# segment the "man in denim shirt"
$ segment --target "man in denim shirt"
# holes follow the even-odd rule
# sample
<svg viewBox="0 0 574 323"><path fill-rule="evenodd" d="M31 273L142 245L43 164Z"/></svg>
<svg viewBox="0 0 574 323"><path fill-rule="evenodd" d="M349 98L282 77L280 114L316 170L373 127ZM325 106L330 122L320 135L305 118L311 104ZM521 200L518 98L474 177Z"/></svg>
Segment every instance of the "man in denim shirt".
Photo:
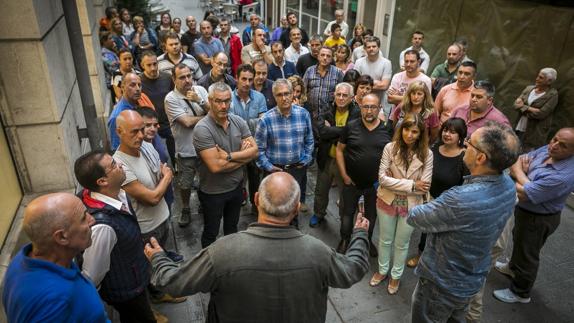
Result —
<svg viewBox="0 0 574 323"><path fill-rule="evenodd" d="M510 262L506 264L497 263L495 267L498 271L511 277L512 281L509 289L494 290L494 295L498 300L508 303L530 303L530 292L536 279L540 256L540 252L547 239L557 228L560 222L560 215L570 194L574 189L574 128L563 128L557 132L548 145L539 148L521 157L519 161L511 169L511 176L515 179L519 202L514 212L515 218L515 224L513 233L514 247Z"/></svg>
<svg viewBox="0 0 574 323"><path fill-rule="evenodd" d="M466 142L468 148L464 157L464 161L470 172L463 185L451 188L431 202L413 208L409 213L407 223L429 234L427 241L427 246L415 271L420 278L413 294L412 311L412 322L464 322L470 298L478 293L483 285L490 268L490 252L512 213L516 199L516 190L513 182L509 176L503 174L503 170L511 166L517 160L519 151L519 141L511 129L497 124L493 124L477 129Z"/></svg>

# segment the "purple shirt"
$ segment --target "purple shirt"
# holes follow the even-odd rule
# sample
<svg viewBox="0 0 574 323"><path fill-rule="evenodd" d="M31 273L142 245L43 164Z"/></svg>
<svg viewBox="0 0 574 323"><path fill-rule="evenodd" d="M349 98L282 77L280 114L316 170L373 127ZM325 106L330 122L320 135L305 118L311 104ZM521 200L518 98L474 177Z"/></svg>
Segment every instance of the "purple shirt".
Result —
<svg viewBox="0 0 574 323"><path fill-rule="evenodd" d="M474 131L481 127L485 126L488 121L494 121L507 126L511 127L510 123L505 115L492 105L487 108L486 112L483 116L469 121L470 117L470 107L471 106L467 105L458 109L457 109L451 117L455 117L462 118L465 122L467 126L467 136L470 137Z"/></svg>
<svg viewBox="0 0 574 323"><path fill-rule="evenodd" d="M530 181L524 185L524 189L529 201L525 202L519 202L518 206L528 211L544 214L549 214L561 212L565 205L566 200L569 195L574 189L574 156L547 165L545 162L549 157L548 150L548 144L529 153L528 156L531 160L527 175Z"/></svg>

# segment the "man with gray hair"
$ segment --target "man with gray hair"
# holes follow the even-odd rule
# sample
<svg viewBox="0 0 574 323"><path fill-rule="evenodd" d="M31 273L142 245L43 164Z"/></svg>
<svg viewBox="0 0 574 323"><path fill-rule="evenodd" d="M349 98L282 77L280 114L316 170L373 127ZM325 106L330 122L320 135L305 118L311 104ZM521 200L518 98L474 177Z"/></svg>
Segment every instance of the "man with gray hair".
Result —
<svg viewBox="0 0 574 323"><path fill-rule="evenodd" d="M253 12L249 18L250 25L245 28L242 34L241 40L244 47L250 44L254 41L255 37L255 33L254 33L256 29L261 29L265 35L263 40L265 45L269 44L270 39L269 30L261 21L261 17Z"/></svg>
<svg viewBox="0 0 574 323"><path fill-rule="evenodd" d="M325 322L326 316L328 286L336 288L348 288L360 280L368 270L367 237L368 220L359 214L349 249L345 255L339 254L319 240L288 225L298 213L300 189L295 179L284 171L270 175L263 180L255 197L259 215L257 223L251 224L245 231L222 238L201 252L193 259L180 265L173 263L154 240L144 249L153 266L152 281L170 292L180 295L211 292L208 317L208 322L227 322L231 320L245 322L273 322L280 318L282 322Z"/></svg>
<svg viewBox="0 0 574 323"><path fill-rule="evenodd" d="M349 31L349 27L348 25L344 20L344 10L342 9L338 9L334 11L335 18L336 19L328 23L323 33L325 37L327 37L331 36L331 26L336 23L337 24L341 27L341 35L346 39Z"/></svg>
<svg viewBox="0 0 574 323"><path fill-rule="evenodd" d="M229 113L232 100L232 90L228 85L222 82L218 82L211 85L208 91L209 111L206 117L202 119L196 124L193 136L193 144L200 158L198 170L200 183L199 184L198 197L203 210L204 222L204 227L201 239L202 249L216 241L222 217L224 235L237 232L237 228L243 196L242 191L245 172L244 166L257 157L257 146L250 132L247 122L239 116Z"/></svg>
<svg viewBox="0 0 574 323"><path fill-rule="evenodd" d="M428 234L427 245L422 255L415 272L420 278L413 294L412 322L465 322L465 316L471 299L481 291L491 264L491 251L513 211L516 199L516 191L514 183L503 171L514 164L518 158L520 147L519 141L511 128L495 123L490 123L478 129L466 140L467 148L464 158L464 162L470 172L463 185L454 187L444 192L434 200L411 209L407 220L408 224Z"/></svg>
<svg viewBox="0 0 574 323"><path fill-rule="evenodd" d="M278 172L287 172L293 176L302 188L305 184L307 168L312 161L312 154L314 147L313 131L309 112L303 108L292 103L293 92L291 83L285 79L277 79L273 86L273 93L277 103L276 107L268 111L260 118L255 136L259 153L256 165L267 174Z"/></svg>
<svg viewBox="0 0 574 323"><path fill-rule="evenodd" d="M338 83L335 89L335 97L333 106L319 117L315 125L318 131L320 140L318 145L317 156L318 173L314 201L314 213L310 220L309 227L315 227L319 226L326 216L326 212L329 200L329 193L333 179L337 185L340 196L343 186L343 181L336 162L336 146L346 124L352 120L360 118L360 109L351 104L354 94L353 87L348 82Z"/></svg>

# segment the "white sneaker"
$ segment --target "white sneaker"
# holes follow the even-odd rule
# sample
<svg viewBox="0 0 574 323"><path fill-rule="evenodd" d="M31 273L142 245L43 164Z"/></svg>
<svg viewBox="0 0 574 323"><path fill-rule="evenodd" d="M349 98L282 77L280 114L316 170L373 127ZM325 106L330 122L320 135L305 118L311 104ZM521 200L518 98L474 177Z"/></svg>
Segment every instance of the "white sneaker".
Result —
<svg viewBox="0 0 574 323"><path fill-rule="evenodd" d="M514 272L510 269L509 264L504 262L496 261L495 265L494 266L497 271L511 278L514 278L515 276Z"/></svg>
<svg viewBox="0 0 574 323"><path fill-rule="evenodd" d="M503 302L508 303L525 303L523 304L530 303L531 299L530 297L526 298L521 297L515 294L509 289L505 289L497 290L493 291L493 296L497 299Z"/></svg>

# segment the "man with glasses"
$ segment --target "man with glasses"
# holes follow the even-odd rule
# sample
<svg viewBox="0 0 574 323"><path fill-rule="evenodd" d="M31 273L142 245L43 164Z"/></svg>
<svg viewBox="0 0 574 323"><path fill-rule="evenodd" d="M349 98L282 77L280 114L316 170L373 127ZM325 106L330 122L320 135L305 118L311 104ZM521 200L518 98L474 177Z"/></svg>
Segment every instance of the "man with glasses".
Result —
<svg viewBox="0 0 574 323"><path fill-rule="evenodd" d="M197 166L197 156L195 148L193 145L193 133L197 124L206 114L208 106L208 98L207 91L201 86L194 85L190 69L185 65L181 64L174 67L172 75L175 85L175 89L166 95L165 102L165 108L175 141L176 153L176 160L179 173L178 181L179 191L182 203L182 212L178 220L179 227L186 227L191 222L190 197Z"/></svg>
<svg viewBox="0 0 574 323"><path fill-rule="evenodd" d="M375 246L371 240L375 222L377 217L376 212L376 184L378 180L378 172L381 158L385 145L391 141L393 131L379 119L380 101L378 95L371 93L365 96L360 105L361 118L350 122L343 129L336 148L336 162L344 184L341 194L341 206L339 210L341 221L341 226L340 230L341 240L337 248L338 252L345 253L349 246L352 232L353 219L357 211L357 204L360 198L364 196L364 215L372 224L369 228L368 236L369 240L369 252L371 257L377 257L378 253Z"/></svg>
<svg viewBox="0 0 574 323"><path fill-rule="evenodd" d="M492 121L511 127L510 123L507 117L493 105L495 92L495 88L493 84L488 81L478 81L474 84L474 88L470 94L470 101L468 105L457 109L452 115L452 117L462 118L465 122L467 126L467 136L469 137L478 129L486 125L488 121Z"/></svg>
<svg viewBox="0 0 574 323"><path fill-rule="evenodd" d="M451 188L432 201L415 207L409 211L407 223L428 234L427 244L415 272L420 278L413 294L413 302L411 308L413 322L465 322L470 300L480 294L491 266L491 251L513 211L516 199L516 190L513 181L503 171L517 161L520 148L519 140L511 128L493 122L477 130L466 140L467 148L464 158L464 162L470 172L463 185Z"/></svg>
<svg viewBox="0 0 574 323"><path fill-rule="evenodd" d="M255 136L259 153L256 165L263 170L266 175L271 173L285 171L292 175L300 186L303 187L307 169L312 160L312 154L314 147L313 133L311 119L307 110L292 103L292 85L287 79L277 79L273 85L273 92L277 106L264 114L259 121Z"/></svg>
<svg viewBox="0 0 574 323"><path fill-rule="evenodd" d="M224 235L236 233L243 197L242 191L245 172L244 166L257 157L257 146L250 132L247 122L239 116L229 113L232 100L232 89L223 82L217 82L210 86L208 94L210 108L207 116L198 123L193 134L193 144L200 158L198 170L200 179L198 197L203 209L204 225L201 241L202 249L215 242L219 231L222 218Z"/></svg>
<svg viewBox="0 0 574 323"><path fill-rule="evenodd" d="M336 86L334 103L330 110L323 115L319 117L316 123L320 139L317 152L317 161L318 169L317 181L315 189L314 206L314 213L309 222L309 227L317 227L322 223L325 217L329 199L329 193L333 179L336 183L340 194L343 187L343 182L336 163L336 148L337 142L343 131L343 127L351 121L360 118L360 110L351 104L352 99L354 95L352 86L348 83L341 83Z"/></svg>
<svg viewBox="0 0 574 323"><path fill-rule="evenodd" d="M210 71L197 81L197 84L201 86L205 89L207 89L213 84L217 82L224 82L234 90L236 87L236 81L231 75L227 74L227 69L229 65L229 60L227 56L224 52L219 52L212 57L211 64L212 67Z"/></svg>

